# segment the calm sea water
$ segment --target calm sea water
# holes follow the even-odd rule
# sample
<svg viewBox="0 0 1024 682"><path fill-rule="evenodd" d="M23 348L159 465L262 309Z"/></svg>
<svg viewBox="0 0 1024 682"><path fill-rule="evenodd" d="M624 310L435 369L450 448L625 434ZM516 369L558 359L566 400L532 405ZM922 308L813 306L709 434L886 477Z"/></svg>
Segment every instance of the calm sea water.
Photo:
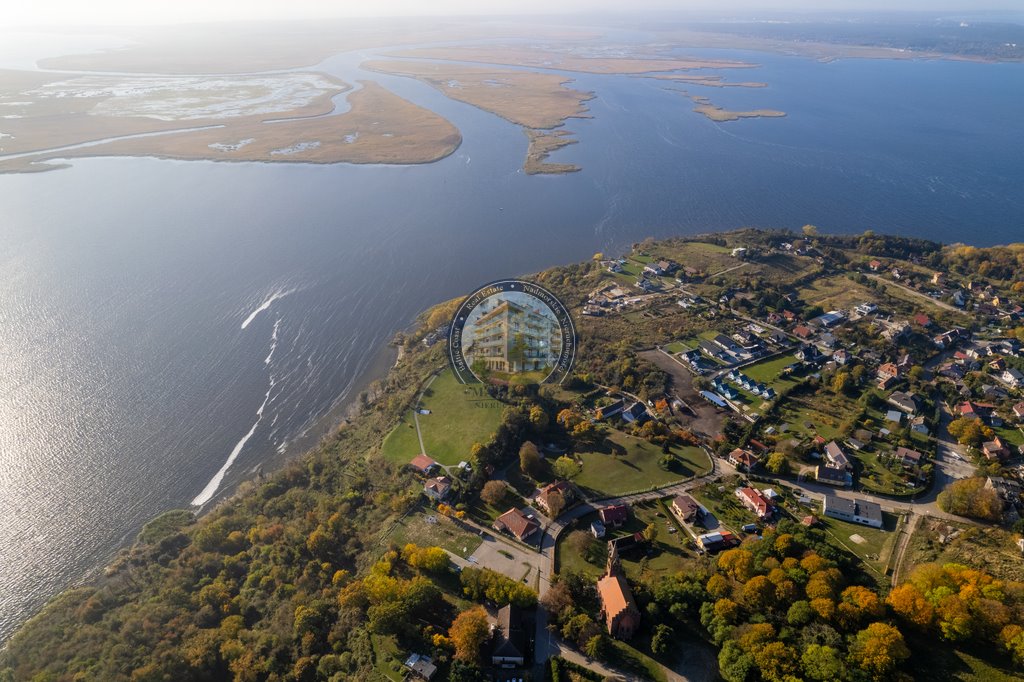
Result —
<svg viewBox="0 0 1024 682"><path fill-rule="evenodd" d="M424 307L487 281L622 248L644 237L750 226L797 228L811 222L828 231L875 230L983 245L1024 239L1024 66L934 62L845 61L828 64L770 55L704 51L714 56L747 58L764 66L729 77L768 81L766 90L690 88L727 108L782 108L788 118L715 124L690 111L692 104L664 82L618 76L575 75L578 87L596 92L591 119L568 122L581 141L552 158L582 165L577 175L527 177L520 170L527 140L516 127L408 79L381 78L389 88L452 119L466 139L456 154L434 165L408 167L238 164L127 159L79 160L68 171L0 177L0 639L57 591L103 562L147 520L161 511L224 494L261 464L278 462L315 440L338 407L387 361L382 344ZM323 67L353 80L359 54L329 59Z"/></svg>

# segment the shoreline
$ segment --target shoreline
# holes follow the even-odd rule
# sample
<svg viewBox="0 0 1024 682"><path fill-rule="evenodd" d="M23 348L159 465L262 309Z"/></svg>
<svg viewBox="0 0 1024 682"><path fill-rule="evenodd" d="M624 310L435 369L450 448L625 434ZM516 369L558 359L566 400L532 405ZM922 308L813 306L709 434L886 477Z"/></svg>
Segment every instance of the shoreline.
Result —
<svg viewBox="0 0 1024 682"><path fill-rule="evenodd" d="M364 371L353 380L352 391L343 400L339 400L308 428L306 434L294 440L294 452L281 454L271 447L266 456L239 479L221 487L206 505L196 509L185 499L181 504L154 512L139 527L128 531L106 557L60 587L36 609L26 612L9 634L0 637L0 651L5 648L8 641L30 621L44 611L52 602L71 590L75 590L103 577L122 553L134 546L142 529L148 524L166 513L180 510L192 513L197 521L235 500L237 496L262 478L282 470L290 463L307 455L333 433L360 415L363 409L359 404L360 395L367 391L370 404L380 395L373 389L399 362L404 353L389 340L382 345Z"/></svg>

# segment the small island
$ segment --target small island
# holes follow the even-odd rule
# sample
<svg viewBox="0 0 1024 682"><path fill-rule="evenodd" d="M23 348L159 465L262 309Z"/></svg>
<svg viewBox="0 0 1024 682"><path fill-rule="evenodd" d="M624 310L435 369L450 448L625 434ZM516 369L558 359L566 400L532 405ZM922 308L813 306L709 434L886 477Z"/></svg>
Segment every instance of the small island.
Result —
<svg viewBox="0 0 1024 682"><path fill-rule="evenodd" d="M573 143L569 131L557 130L568 118L588 118L586 103L595 94L566 87L571 79L561 75L499 68L436 62L404 61L377 61L363 63L364 69L416 78L430 85L451 98L475 106L523 127L529 141L524 170L530 174L555 174L577 171L579 167L569 164L549 164L542 161L554 150Z"/></svg>

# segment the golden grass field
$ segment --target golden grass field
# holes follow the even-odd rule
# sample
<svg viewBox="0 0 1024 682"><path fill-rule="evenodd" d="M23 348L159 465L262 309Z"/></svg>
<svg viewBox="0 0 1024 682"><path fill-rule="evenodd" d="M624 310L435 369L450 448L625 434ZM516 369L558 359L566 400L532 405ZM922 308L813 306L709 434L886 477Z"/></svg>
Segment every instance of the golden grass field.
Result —
<svg viewBox="0 0 1024 682"><path fill-rule="evenodd" d="M527 174L556 174L580 171L580 167L574 164L560 163L549 163L545 161L553 151L578 142L578 140L571 138L572 133L564 130L537 130L528 128L524 130L528 138L529 144L524 169Z"/></svg>
<svg viewBox="0 0 1024 682"><path fill-rule="evenodd" d="M565 87L572 80L560 75L432 62L388 61L377 60L364 63L362 67L375 71L418 78L439 90L447 96L493 113L511 122L527 128L548 129L562 125L567 118L587 116L586 103L594 94Z"/></svg>
<svg viewBox="0 0 1024 682"><path fill-rule="evenodd" d="M50 159L98 156L151 156L176 159L332 163L381 163L408 164L433 162L450 154L461 144L461 134L450 122L438 115L401 98L374 82L361 82L362 88L349 95L350 110L342 114L315 118L295 117L267 122L263 116L216 120L220 127L155 136L115 140L102 144L70 150L46 152L13 160L0 161L0 171L38 170L39 166L29 165Z"/></svg>
<svg viewBox="0 0 1024 682"><path fill-rule="evenodd" d="M769 109L761 109L745 111L734 111L726 110L713 104L707 97L692 95L682 90L681 94L692 100L696 105L692 111L702 114L710 120L717 122L727 122L739 120L745 118L774 118L785 117L786 113L782 111Z"/></svg>
<svg viewBox="0 0 1024 682"><path fill-rule="evenodd" d="M523 168L527 174L555 174L579 171L579 167L572 164L545 163L550 152L576 142L568 131L552 130L563 125L566 119L588 117L586 103L594 94L566 87L571 80L559 75L445 63L401 61L367 61L362 67L375 71L418 78L434 87L450 98L475 106L523 127L529 143Z"/></svg>

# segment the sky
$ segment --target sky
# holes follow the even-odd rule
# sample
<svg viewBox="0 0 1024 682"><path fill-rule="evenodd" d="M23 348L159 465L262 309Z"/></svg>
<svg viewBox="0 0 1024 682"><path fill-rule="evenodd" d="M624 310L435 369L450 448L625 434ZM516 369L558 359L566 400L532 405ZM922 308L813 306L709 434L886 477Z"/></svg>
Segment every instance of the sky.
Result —
<svg viewBox="0 0 1024 682"><path fill-rule="evenodd" d="M555 14L587 11L594 12L711 10L722 13L747 10L815 10L819 11L878 10L978 11L984 9L1007 10L1021 9L1021 0L856 0L635 0L625 3L621 0L286 0L118 0L11 0L0 12L0 26L79 25L87 26L149 24L216 21L246 18L251 20L298 19L349 16L532 14Z"/></svg>

